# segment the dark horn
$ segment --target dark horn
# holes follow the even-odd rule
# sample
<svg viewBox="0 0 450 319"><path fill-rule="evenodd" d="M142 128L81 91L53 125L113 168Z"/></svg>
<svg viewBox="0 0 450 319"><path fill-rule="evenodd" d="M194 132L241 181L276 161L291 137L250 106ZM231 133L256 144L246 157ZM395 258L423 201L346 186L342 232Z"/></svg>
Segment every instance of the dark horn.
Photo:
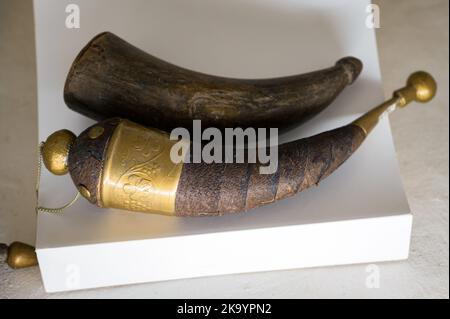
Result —
<svg viewBox="0 0 450 319"><path fill-rule="evenodd" d="M73 110L99 121L114 117L126 118L143 125L168 131L176 127L191 128L193 118L202 120L202 127L216 127L220 129L231 127L276 127L281 130L305 121L312 117L327 107L347 85L351 84L358 76L362 69L361 61L352 57L343 58L332 67L306 74L267 79L238 79L218 77L187 70L161 60L135 47L112 33L105 32L92 39L75 59L67 77L64 92L65 103Z"/></svg>

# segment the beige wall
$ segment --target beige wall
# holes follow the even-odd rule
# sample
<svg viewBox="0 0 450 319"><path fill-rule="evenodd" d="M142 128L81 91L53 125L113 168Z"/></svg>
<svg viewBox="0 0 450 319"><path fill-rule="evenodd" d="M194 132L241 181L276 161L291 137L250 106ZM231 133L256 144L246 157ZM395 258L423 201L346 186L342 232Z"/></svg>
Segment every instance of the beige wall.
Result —
<svg viewBox="0 0 450 319"><path fill-rule="evenodd" d="M35 182L37 137L36 76L32 3L27 0L0 0L0 155L0 242L10 242L14 240L18 240L34 244L35 236L34 187Z"/></svg>

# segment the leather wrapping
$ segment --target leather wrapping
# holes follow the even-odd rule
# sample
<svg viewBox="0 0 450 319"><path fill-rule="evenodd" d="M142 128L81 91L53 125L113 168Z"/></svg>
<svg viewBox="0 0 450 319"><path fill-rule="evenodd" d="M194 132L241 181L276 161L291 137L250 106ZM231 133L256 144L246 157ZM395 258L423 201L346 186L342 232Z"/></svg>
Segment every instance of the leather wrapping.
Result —
<svg viewBox="0 0 450 319"><path fill-rule="evenodd" d="M210 216L247 211L294 195L320 182L334 171L352 155L366 137L360 127L349 125L311 137L291 142L280 146L278 150L279 154L278 170L273 174L259 174L259 164L236 163L228 164L216 164L196 163L184 164L177 192L175 207L175 214L181 216Z"/></svg>

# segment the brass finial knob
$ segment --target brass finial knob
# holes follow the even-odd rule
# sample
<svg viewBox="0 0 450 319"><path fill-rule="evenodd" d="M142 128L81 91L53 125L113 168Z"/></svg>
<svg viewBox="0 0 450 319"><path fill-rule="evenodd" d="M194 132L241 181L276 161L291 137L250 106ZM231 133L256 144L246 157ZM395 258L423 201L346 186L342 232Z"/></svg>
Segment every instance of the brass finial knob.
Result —
<svg viewBox="0 0 450 319"><path fill-rule="evenodd" d="M76 138L76 136L71 132L67 130L60 130L50 135L47 139L42 148L42 155L44 164L47 169L52 173L56 175L63 175L68 173L68 157L71 145L72 145Z"/></svg>
<svg viewBox="0 0 450 319"><path fill-rule="evenodd" d="M413 101L424 103L430 101L435 95L437 90L437 86L436 82L432 76L428 73L423 71L417 71L409 76L407 82L407 86L395 92L394 96L399 98L400 106L405 106L409 103Z"/></svg>
<svg viewBox="0 0 450 319"><path fill-rule="evenodd" d="M429 101L435 96L437 89L437 84L433 77L428 73L423 71L419 71L414 73L408 78L407 85L414 87L416 94L415 101L424 103Z"/></svg>

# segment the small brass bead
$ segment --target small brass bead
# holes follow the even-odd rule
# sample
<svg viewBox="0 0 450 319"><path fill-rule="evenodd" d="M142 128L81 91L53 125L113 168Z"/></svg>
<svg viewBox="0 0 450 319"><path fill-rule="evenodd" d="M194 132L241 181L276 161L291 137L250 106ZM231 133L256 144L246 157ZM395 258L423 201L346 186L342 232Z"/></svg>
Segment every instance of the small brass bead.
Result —
<svg viewBox="0 0 450 319"><path fill-rule="evenodd" d="M88 133L89 138L94 139L95 139L101 136L104 132L104 128L100 126L95 126L91 128Z"/></svg>
<svg viewBox="0 0 450 319"><path fill-rule="evenodd" d="M89 190L83 185L79 184L81 185L78 185L78 190L81 195L85 198L89 200L90 200L91 195Z"/></svg>
<svg viewBox="0 0 450 319"><path fill-rule="evenodd" d="M76 136L71 132L67 130L60 130L50 135L47 139L42 148L42 156L45 167L52 173L56 175L65 175L68 171L68 157L71 145L72 145L76 138Z"/></svg>

